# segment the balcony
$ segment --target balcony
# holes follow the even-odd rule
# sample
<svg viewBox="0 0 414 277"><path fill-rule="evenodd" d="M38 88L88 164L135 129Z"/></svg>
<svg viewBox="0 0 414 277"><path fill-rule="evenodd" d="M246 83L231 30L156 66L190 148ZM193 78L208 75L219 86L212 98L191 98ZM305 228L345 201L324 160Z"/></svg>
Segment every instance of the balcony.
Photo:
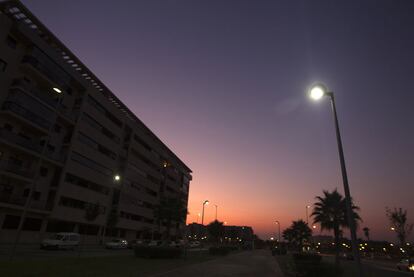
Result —
<svg viewBox="0 0 414 277"><path fill-rule="evenodd" d="M10 111L20 116L38 126L45 129L49 129L51 125L51 122L39 116L28 109L28 108L24 107L15 101L13 100L9 100L4 103L2 109L6 111Z"/></svg>
<svg viewBox="0 0 414 277"><path fill-rule="evenodd" d="M42 90L31 88L29 84L22 79L15 79L12 84L12 91L11 89L12 94L22 94L18 90L24 91L31 96L35 98L42 103L47 105L48 107L53 109L53 110L57 109L60 114L68 118L74 122L78 116L79 108L73 111L70 110L59 102L59 95L53 92L46 92Z"/></svg>
<svg viewBox="0 0 414 277"><path fill-rule="evenodd" d="M52 160L56 161L60 163L64 163L66 156L64 153L57 153L50 151L46 150L45 155L48 158Z"/></svg>
<svg viewBox="0 0 414 277"><path fill-rule="evenodd" d="M42 146L32 141L22 137L12 132L5 129L0 129L0 138L10 143L18 145L26 149L33 151L37 153L41 153L42 149Z"/></svg>
<svg viewBox="0 0 414 277"><path fill-rule="evenodd" d="M0 163L0 170L18 175L28 179L32 179L34 176L34 172L29 169L12 163L8 163L4 162L2 163Z"/></svg>
<svg viewBox="0 0 414 277"><path fill-rule="evenodd" d="M38 89L34 89L30 87L30 85L23 80L21 79L17 79L12 82L12 87L17 87L29 93L34 96L41 101L51 107L54 108L56 107L58 102L57 103L58 98L57 97L53 98L51 92L50 95L49 95L45 93Z"/></svg>
<svg viewBox="0 0 414 277"><path fill-rule="evenodd" d="M22 63L31 65L34 68L50 81L54 84L58 85L62 89L66 90L70 89L68 85L70 81L69 75L65 72L39 50L35 49L31 55L27 55L23 57Z"/></svg>
<svg viewBox="0 0 414 277"><path fill-rule="evenodd" d="M4 203L19 206L22 208L26 205L27 198L22 197L18 197L10 193L8 193L0 192L0 203ZM40 201L32 200L30 204L30 208L33 209L42 210L46 210L46 201Z"/></svg>

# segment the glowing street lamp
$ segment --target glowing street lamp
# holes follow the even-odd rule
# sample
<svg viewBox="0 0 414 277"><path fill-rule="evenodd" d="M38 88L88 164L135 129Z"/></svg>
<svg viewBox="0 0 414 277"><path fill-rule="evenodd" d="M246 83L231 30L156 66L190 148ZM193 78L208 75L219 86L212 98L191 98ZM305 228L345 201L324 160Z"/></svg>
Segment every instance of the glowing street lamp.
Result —
<svg viewBox="0 0 414 277"><path fill-rule="evenodd" d="M391 232L392 231L395 231L396 230L395 227L390 227Z"/></svg>
<svg viewBox="0 0 414 277"><path fill-rule="evenodd" d="M205 200L203 203L202 210L202 219L201 224L204 225L204 213L205 205L208 205L209 204L209 200Z"/></svg>
<svg viewBox="0 0 414 277"><path fill-rule="evenodd" d="M115 176L114 174L114 180L115 182L119 182L121 179L120 175L116 174Z"/></svg>
<svg viewBox="0 0 414 277"><path fill-rule="evenodd" d="M56 87L51 88L56 92L60 94L61 93L63 92L58 88Z"/></svg>
<svg viewBox="0 0 414 277"><path fill-rule="evenodd" d="M353 254L355 258L355 261L358 267L359 276L362 276L362 268L359 254L357 244L357 240L355 224L353 216L352 206L351 201L351 195L349 187L344 155L338 120L334 96L334 93L328 90L328 89L324 84L320 83L315 83L309 88L308 93L311 98L315 100L320 100L324 96L328 96L330 99L334 119L336 135L338 150L340 161L343 183L345 195L345 201L347 213L348 224L350 229Z"/></svg>

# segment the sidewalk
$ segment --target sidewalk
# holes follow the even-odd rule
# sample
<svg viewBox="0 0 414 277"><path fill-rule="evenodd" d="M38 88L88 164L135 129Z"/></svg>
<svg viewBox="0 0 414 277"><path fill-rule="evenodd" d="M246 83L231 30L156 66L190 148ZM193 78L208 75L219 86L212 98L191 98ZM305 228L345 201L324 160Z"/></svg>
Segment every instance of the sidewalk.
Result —
<svg viewBox="0 0 414 277"><path fill-rule="evenodd" d="M247 251L236 254L232 254L223 258L219 258L206 262L172 270L167 272L151 275L151 277L193 277L195 276L200 277L204 276L215 277L227 276L264 277L284 277L274 257L270 255L270 251L262 250L256 250L254 251Z"/></svg>

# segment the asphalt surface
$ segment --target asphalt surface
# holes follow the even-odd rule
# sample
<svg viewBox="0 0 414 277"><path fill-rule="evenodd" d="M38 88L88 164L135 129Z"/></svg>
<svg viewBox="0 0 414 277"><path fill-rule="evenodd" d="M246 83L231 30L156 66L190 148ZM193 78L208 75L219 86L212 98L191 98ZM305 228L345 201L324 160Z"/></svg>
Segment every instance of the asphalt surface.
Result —
<svg viewBox="0 0 414 277"><path fill-rule="evenodd" d="M151 276L152 277L195 277L193 276L201 277L203 276L216 277L237 276L242 277L282 277L283 275L277 263L275 258L271 256L270 251L266 250L255 250L253 251L246 251L236 254L232 254L225 257L216 259L206 262L172 270L171 271Z"/></svg>
<svg viewBox="0 0 414 277"><path fill-rule="evenodd" d="M74 250L48 250L40 249L40 245L34 245L30 244L28 245L19 245L16 249L14 259L19 260L33 260L66 257L99 257L103 256L124 255L131 255L133 250L129 249L105 249L105 247L100 245L90 245L82 246ZM9 260L12 246L10 245L0 245L0 260Z"/></svg>

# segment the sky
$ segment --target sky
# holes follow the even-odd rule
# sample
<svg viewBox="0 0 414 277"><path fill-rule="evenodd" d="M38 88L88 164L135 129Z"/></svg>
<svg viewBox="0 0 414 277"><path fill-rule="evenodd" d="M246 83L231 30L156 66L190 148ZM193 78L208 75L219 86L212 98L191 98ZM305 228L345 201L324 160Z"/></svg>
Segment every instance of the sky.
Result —
<svg viewBox="0 0 414 277"><path fill-rule="evenodd" d="M306 219L306 205L312 205L323 190L343 189L332 115L328 98L316 103L307 97L306 90L314 81L324 82L335 94L352 197L361 210L361 227L370 227L372 239L395 239L385 215L385 207L400 207L407 209L410 222L414 222L414 81L414 2L409 0L391 1L369 0L365 1L295 0L288 1L152 0L127 1L41 0L22 0L25 5L70 49L163 141L194 171L190 189L188 223L199 221L203 200L211 201L205 210L205 224L215 219L215 204L218 211L218 219L230 225L252 225L256 234L265 239L277 234L276 220L280 221L282 230L298 219ZM319 226L314 233L320 234Z"/></svg>

